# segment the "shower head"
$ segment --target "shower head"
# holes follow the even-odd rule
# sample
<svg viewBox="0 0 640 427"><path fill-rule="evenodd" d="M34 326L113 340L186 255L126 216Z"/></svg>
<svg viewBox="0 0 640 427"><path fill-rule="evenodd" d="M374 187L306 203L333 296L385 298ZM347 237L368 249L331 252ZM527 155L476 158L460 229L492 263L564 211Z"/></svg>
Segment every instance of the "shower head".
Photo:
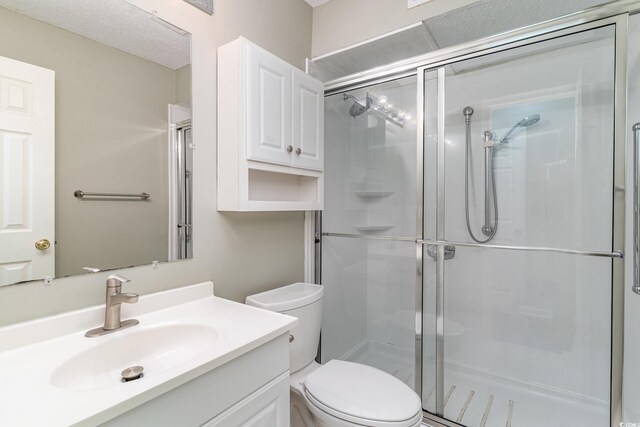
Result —
<svg viewBox="0 0 640 427"><path fill-rule="evenodd" d="M353 117L359 116L368 110L372 106L373 102L373 98L367 95L363 100L359 100L352 95L344 94L343 96L343 100L353 99L354 103L352 105L349 110L349 114Z"/></svg>
<svg viewBox="0 0 640 427"><path fill-rule="evenodd" d="M529 115L525 117L517 123L516 127L527 127L532 125L536 123L540 120L540 115L538 114L532 114L534 115Z"/></svg>
<svg viewBox="0 0 640 427"><path fill-rule="evenodd" d="M521 128L525 128L535 124L539 122L542 117L538 114L534 114L526 116L518 122L506 133L504 137L500 139L499 143L504 144L508 143L511 136L517 129Z"/></svg>

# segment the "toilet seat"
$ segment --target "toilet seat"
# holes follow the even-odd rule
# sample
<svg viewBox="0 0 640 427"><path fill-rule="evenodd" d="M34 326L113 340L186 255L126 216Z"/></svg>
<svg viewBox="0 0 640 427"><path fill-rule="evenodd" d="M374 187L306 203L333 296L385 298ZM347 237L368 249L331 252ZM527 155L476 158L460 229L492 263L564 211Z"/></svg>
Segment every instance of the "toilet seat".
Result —
<svg viewBox="0 0 640 427"><path fill-rule="evenodd" d="M422 418L421 402L417 394L401 381L385 372L369 366L351 362L332 360L307 376L304 381L304 392L306 400L312 405L323 412L339 419L355 424L376 427L411 427L419 424Z"/></svg>

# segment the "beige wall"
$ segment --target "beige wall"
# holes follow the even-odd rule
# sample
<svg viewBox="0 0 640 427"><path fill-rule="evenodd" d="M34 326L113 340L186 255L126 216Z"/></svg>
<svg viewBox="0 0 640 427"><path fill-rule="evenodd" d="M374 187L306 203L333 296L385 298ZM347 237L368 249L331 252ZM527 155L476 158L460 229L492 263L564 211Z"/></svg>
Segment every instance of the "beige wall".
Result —
<svg viewBox="0 0 640 427"><path fill-rule="evenodd" d="M407 10L407 0L334 0L314 9L313 20L313 39L312 56L316 57L366 40L466 5L478 0L435 0Z"/></svg>
<svg viewBox="0 0 640 427"><path fill-rule="evenodd" d="M193 105L193 135L196 148L194 155L194 259L162 264L157 268L146 266L122 269L119 273L133 280L126 285L126 291L144 294L213 279L218 296L242 301L246 295L303 279L303 213L281 213L221 214L216 211L216 50L218 46L243 35L299 67L303 67L304 59L311 54L312 10L303 0L215 0L216 14L210 17L181 0L128 0L148 11L156 10L160 17L192 33ZM30 319L96 304L104 304L104 284L107 272L53 280L52 285L44 285L42 281L0 288L0 325Z"/></svg>
<svg viewBox="0 0 640 427"><path fill-rule="evenodd" d="M175 74L176 80L175 85L176 89L175 96L175 103L180 104L191 101L191 65L189 64L177 69Z"/></svg>
<svg viewBox="0 0 640 427"><path fill-rule="evenodd" d="M167 259L168 192L167 187L167 105L175 100L176 73L171 69L0 7L0 27L13 37L0 37L0 55L46 68L55 71L56 110L56 213L56 277L81 273L84 265L103 269ZM97 201L79 201L72 194L77 189L92 192L148 192L153 196L149 202Z"/></svg>
<svg viewBox="0 0 640 427"><path fill-rule="evenodd" d="M312 29L312 8L302 0L215 0L215 34L217 45L224 44L235 39L241 35L299 68L304 69L305 59L311 55Z"/></svg>

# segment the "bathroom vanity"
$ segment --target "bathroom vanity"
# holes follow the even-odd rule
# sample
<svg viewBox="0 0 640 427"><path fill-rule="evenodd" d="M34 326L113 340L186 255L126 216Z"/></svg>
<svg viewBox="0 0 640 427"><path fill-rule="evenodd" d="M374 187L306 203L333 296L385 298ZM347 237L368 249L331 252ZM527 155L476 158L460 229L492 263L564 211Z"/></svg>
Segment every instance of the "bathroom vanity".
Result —
<svg viewBox="0 0 640 427"><path fill-rule="evenodd" d="M122 319L138 319L139 325L99 337L87 338L84 332L103 323L104 309L102 305L20 324L0 328L0 425L22 426L41 425L55 426L84 425L128 426L135 425L174 426L217 426L264 422L268 425L289 425L289 354L288 331L298 323L295 318L250 307L213 296L212 283L208 282L140 297L139 303L122 306ZM143 366L143 377L126 382L122 382L122 371L132 366Z"/></svg>

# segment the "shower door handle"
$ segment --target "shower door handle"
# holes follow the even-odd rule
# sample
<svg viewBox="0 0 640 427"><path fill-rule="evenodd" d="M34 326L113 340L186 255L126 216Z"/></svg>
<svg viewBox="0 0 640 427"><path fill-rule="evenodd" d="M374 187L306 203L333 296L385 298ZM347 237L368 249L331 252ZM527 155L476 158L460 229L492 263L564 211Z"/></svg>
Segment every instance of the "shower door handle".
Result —
<svg viewBox="0 0 640 427"><path fill-rule="evenodd" d="M634 272L632 290L635 294L640 294L640 208L638 205L640 201L640 185L638 181L639 177L640 153L640 122L633 125L632 129L633 133L634 149L633 172L633 205L634 213L633 222L634 240L633 238Z"/></svg>
<svg viewBox="0 0 640 427"><path fill-rule="evenodd" d="M192 229L193 195L193 185L192 170L185 170L185 191L187 192L186 196L185 217L185 242L187 243L191 242L192 238Z"/></svg>

